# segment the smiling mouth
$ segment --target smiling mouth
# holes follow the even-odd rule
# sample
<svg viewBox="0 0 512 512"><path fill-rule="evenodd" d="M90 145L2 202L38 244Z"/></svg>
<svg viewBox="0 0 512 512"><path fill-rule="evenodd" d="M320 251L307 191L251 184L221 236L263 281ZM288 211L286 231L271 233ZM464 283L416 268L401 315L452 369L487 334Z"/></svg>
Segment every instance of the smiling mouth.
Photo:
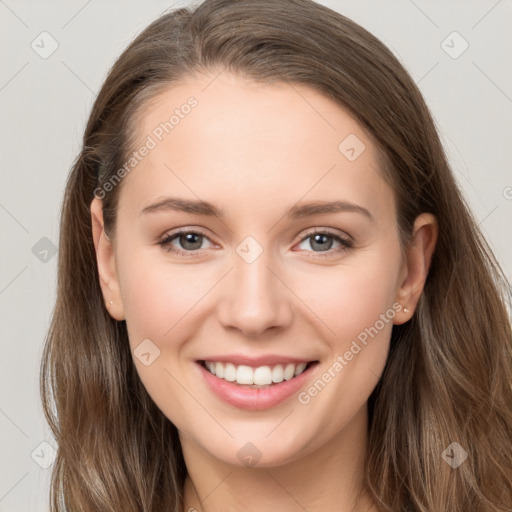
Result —
<svg viewBox="0 0 512 512"><path fill-rule="evenodd" d="M291 380L307 371L313 366L319 363L319 361L313 361L307 362L270 365L265 365L257 367L253 367L244 365L236 365L232 363L227 363L203 360L198 363L213 375L217 377L242 387L255 388L259 389L271 387L280 383Z"/></svg>

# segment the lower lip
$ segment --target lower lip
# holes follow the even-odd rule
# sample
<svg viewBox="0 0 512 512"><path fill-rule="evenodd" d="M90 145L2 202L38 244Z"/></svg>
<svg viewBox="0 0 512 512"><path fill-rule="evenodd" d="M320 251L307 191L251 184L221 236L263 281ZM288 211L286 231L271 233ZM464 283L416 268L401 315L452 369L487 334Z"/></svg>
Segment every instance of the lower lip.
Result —
<svg viewBox="0 0 512 512"><path fill-rule="evenodd" d="M207 384L214 393L224 401L240 409L253 410L261 410L273 407L279 404L300 390L312 373L312 370L319 364L315 362L308 367L302 374L289 380L274 384L265 388L256 388L244 387L225 380L214 375L204 367L201 363L197 363Z"/></svg>

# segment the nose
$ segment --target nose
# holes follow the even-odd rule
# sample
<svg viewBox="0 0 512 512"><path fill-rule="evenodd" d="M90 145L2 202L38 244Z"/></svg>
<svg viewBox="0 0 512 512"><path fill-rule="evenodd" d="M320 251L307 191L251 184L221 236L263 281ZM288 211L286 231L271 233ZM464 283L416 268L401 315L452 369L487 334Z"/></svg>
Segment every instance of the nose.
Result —
<svg viewBox="0 0 512 512"><path fill-rule="evenodd" d="M255 261L249 263L235 253L233 261L233 269L226 278L221 299L218 304L218 318L225 329L237 329L245 336L252 337L260 335L271 329L275 330L282 329L289 325L292 319L292 307L290 301L293 294L286 285L283 278L274 269L268 253L264 251Z"/></svg>

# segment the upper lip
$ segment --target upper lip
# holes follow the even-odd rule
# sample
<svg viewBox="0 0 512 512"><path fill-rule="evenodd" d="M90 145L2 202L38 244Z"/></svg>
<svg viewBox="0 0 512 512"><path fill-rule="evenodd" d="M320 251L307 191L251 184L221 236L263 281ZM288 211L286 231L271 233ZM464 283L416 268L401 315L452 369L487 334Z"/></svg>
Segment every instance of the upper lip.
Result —
<svg viewBox="0 0 512 512"><path fill-rule="evenodd" d="M215 355L206 357L198 361L203 361L227 363L231 363L236 366L243 365L252 367L269 366L280 364L288 364L290 363L294 364L307 363L317 360L313 359L307 359L273 354L269 355L264 355L255 357L251 357L243 355L236 355Z"/></svg>

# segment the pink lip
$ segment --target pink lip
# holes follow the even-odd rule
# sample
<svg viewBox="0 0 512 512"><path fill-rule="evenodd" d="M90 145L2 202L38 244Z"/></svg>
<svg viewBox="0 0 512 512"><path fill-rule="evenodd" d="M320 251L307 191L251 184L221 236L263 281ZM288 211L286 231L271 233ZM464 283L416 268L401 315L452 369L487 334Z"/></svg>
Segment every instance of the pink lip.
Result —
<svg viewBox="0 0 512 512"><path fill-rule="evenodd" d="M261 410L273 407L279 404L297 392L311 376L318 363L313 364L298 376L286 381L272 385L266 388L257 388L243 387L215 376L208 371L199 361L198 367L209 388L222 400L238 408L248 410ZM287 359L288 363L292 360Z"/></svg>
<svg viewBox="0 0 512 512"><path fill-rule="evenodd" d="M262 366L271 366L279 364L283 364L294 363L292 364L309 363L315 359L301 359L278 355L270 355L255 357L251 357L240 355L216 355L214 356L205 357L201 360L205 361L227 363L231 363L236 366L243 365L249 366L254 368Z"/></svg>

